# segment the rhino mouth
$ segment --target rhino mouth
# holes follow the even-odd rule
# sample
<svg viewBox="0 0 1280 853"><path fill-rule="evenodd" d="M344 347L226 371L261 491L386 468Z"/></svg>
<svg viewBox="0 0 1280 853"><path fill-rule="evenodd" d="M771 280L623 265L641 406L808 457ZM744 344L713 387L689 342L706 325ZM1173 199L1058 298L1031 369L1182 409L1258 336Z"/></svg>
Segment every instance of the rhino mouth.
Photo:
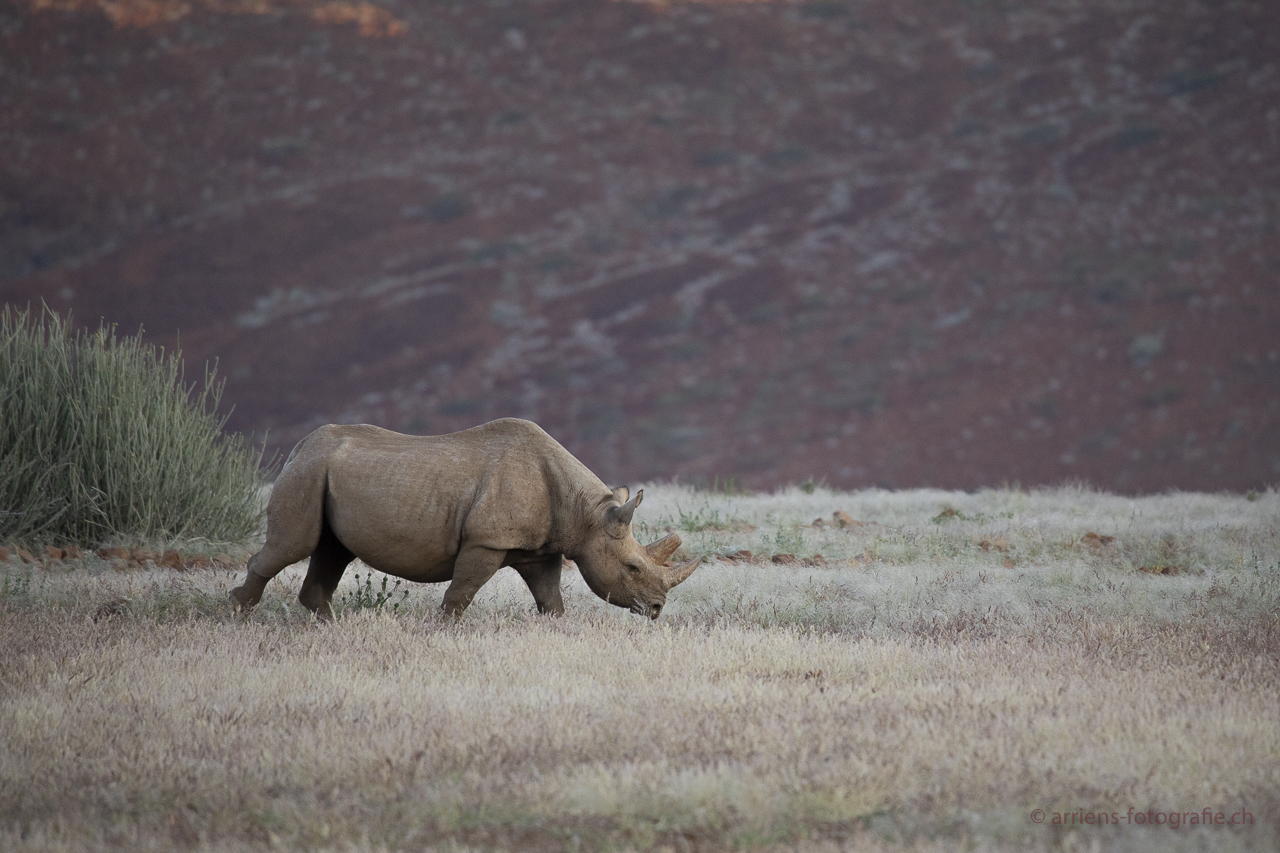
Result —
<svg viewBox="0 0 1280 853"><path fill-rule="evenodd" d="M651 619L657 619L662 609L663 604L647 604L636 598L630 608L631 612L642 616L646 616Z"/></svg>

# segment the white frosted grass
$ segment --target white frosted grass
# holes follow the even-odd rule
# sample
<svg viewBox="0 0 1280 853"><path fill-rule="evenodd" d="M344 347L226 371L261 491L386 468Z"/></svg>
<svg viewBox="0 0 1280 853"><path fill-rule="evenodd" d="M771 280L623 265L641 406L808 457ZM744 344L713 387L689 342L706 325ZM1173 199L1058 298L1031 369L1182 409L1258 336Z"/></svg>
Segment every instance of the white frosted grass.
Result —
<svg viewBox="0 0 1280 853"><path fill-rule="evenodd" d="M818 488L810 495L795 487L774 494L727 496L660 484L645 486L645 499L637 515L637 537L646 542L674 529L682 535L685 554L707 558L690 579L671 593L662 620L693 625L738 621L763 626L791 625L876 635L917 632L938 621L967 621L979 632L1001 625L1029 630L1045 615L1072 609L1102 617L1176 621L1187 617L1276 612L1280 605L1280 496L1273 490L1250 502L1242 496L1182 493L1129 499L1075 487L1033 491L989 490L972 494L931 490L837 493ZM240 582L241 573L112 572L90 560L84 572L39 572L34 578L46 595L75 607L125 596L138 613L222 612L227 589ZM471 609L526 618L533 608L531 595L513 570L503 569L480 591ZM286 569L270 586L254 618L306 618L296 598L306 571L304 562ZM571 614L628 621L630 614L600 601L570 569L564 579L566 607ZM439 606L446 586L402 583L396 592L410 591L401 611L421 614ZM356 561L335 594L336 610L351 609L357 579L373 574L377 592L383 577ZM823 554L827 566L775 565L768 558L784 550L802 557ZM839 509L865 525L843 529L809 527L814 518L829 519ZM1081 541L1087 532L1117 537L1113 545L1096 551ZM1177 575L1151 575L1138 569L1164 562L1176 564ZM722 555L741 549L752 550L755 562L727 562ZM938 519L947 507L959 515Z"/></svg>
<svg viewBox="0 0 1280 853"><path fill-rule="evenodd" d="M295 601L306 567L286 568L250 616L232 616L225 596L243 572L115 572L94 559L73 570L0 565L0 850L439 850L596 848L752 847L774 840L801 849L1032 849L1273 850L1280 817L1280 656L1274 625L1280 602L1277 496L1171 495L1129 499L1079 489L833 493L822 490L728 497L662 485L646 487L642 539L680 528L687 553L711 558L671 598L657 622L605 605L568 571L565 618L540 617L515 571L500 571L456 622L439 613L444 585L416 585L397 612L352 606L366 567L354 565L337 591L337 621L317 626ZM1256 830L1082 829L1061 834L1029 822L1029 811L1236 808L1243 803L1258 817ZM726 562L715 554L746 547L760 555L797 541L800 556L823 552L827 567ZM866 524L846 530L802 528L837 509ZM1180 561L1178 575L1143 573L1138 566L1165 558ZM1118 537L1106 550L1084 544L1087 532Z"/></svg>

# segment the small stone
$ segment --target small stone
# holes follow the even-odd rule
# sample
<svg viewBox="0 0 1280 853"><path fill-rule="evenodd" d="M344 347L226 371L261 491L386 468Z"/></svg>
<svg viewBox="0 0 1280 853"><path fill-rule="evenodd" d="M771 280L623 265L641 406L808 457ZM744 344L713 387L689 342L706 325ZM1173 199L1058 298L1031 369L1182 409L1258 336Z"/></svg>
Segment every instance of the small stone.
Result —
<svg viewBox="0 0 1280 853"><path fill-rule="evenodd" d="M1003 536L998 536L992 539L981 539L978 543L979 547L984 551L989 551L993 549L1003 553L1010 551L1010 545L1007 539Z"/></svg>
<svg viewBox="0 0 1280 853"><path fill-rule="evenodd" d="M838 510L833 513L833 522L837 528L856 527L862 527L863 523L854 519L842 510Z"/></svg>
<svg viewBox="0 0 1280 853"><path fill-rule="evenodd" d="M1095 532L1091 531L1085 534L1082 538L1082 544L1095 550L1100 550L1110 545L1116 541L1116 537L1107 535L1100 535Z"/></svg>
<svg viewBox="0 0 1280 853"><path fill-rule="evenodd" d="M7 562L10 558L10 554L7 548L0 546L0 563Z"/></svg>
<svg viewBox="0 0 1280 853"><path fill-rule="evenodd" d="M186 559L187 567L197 569L207 569L212 568L213 564L212 560L207 555L196 555Z"/></svg>
<svg viewBox="0 0 1280 853"><path fill-rule="evenodd" d="M815 518L811 525L815 528L821 529L829 526L825 519L821 518Z"/></svg>
<svg viewBox="0 0 1280 853"><path fill-rule="evenodd" d="M44 550L46 558L53 561L58 561L63 559L64 553L61 549L51 545L47 545Z"/></svg>
<svg viewBox="0 0 1280 853"><path fill-rule="evenodd" d="M179 551L172 549L164 551L156 565L181 571L185 570L186 566L182 557Z"/></svg>
<svg viewBox="0 0 1280 853"><path fill-rule="evenodd" d="M72 545L64 548L63 551L64 559L79 559L83 557L83 552L81 548Z"/></svg>
<svg viewBox="0 0 1280 853"><path fill-rule="evenodd" d="M725 558L733 562L751 562L753 559L753 553L745 549L731 552L726 554Z"/></svg>
<svg viewBox="0 0 1280 853"><path fill-rule="evenodd" d="M771 559L772 562L779 565L793 565L797 562L797 558L795 554L783 553L778 554L774 554Z"/></svg>
<svg viewBox="0 0 1280 853"><path fill-rule="evenodd" d="M127 549L120 547L99 548L96 553L101 559L109 561L128 560L130 557L130 553Z"/></svg>
<svg viewBox="0 0 1280 853"><path fill-rule="evenodd" d="M143 564L149 561L155 561L158 555L151 551L140 548L136 548L129 552L131 559L140 564Z"/></svg>
<svg viewBox="0 0 1280 853"><path fill-rule="evenodd" d="M213 562L224 568L230 569L235 567L235 560L224 552L213 557Z"/></svg>
<svg viewBox="0 0 1280 853"><path fill-rule="evenodd" d="M19 546L16 551L18 557L22 562L34 564L34 563L38 562L36 557L29 552Z"/></svg>

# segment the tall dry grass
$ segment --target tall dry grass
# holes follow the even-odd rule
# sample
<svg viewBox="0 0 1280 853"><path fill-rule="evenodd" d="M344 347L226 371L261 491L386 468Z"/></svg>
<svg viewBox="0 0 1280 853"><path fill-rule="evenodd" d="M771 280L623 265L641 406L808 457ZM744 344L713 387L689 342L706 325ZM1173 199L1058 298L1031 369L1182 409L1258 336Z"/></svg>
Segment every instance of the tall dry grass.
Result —
<svg viewBox="0 0 1280 853"><path fill-rule="evenodd" d="M222 602L233 574L115 573L91 560L72 572L5 566L0 607L0 848L13 850L172 849L416 850L421 849L717 849L785 846L806 849L1274 849L1280 837L1280 497L1182 496L1122 499L1077 489L979 494L794 492L733 498L649 486L641 514L654 530L684 524L692 553L800 540L831 558L828 568L711 562L677 590L655 624L602 605L572 573L566 581L566 618L540 618L515 573L500 573L457 623L437 614L442 587L416 587L398 612L361 608L350 576L336 598L349 603L334 624L317 625L295 604L303 567L287 569L252 617L235 619ZM1182 815L1183 826L1053 826L1053 814L1103 813L1127 819L1130 809ZM1252 815L1251 827L1185 825L1185 815L1205 809ZM797 526L839 508L868 524L836 532ZM1143 574L1133 564L1175 551L1184 564L1178 576ZM1119 538L1105 554L1078 544L1090 530ZM110 618L91 618L104 601L127 599ZM980 548L1003 535L1008 551Z"/></svg>

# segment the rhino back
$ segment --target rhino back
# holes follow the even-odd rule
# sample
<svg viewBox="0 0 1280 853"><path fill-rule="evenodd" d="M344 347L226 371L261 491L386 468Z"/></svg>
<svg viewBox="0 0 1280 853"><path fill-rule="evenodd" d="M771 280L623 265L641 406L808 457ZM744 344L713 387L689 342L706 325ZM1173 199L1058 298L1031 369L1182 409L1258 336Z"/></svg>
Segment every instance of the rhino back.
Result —
<svg viewBox="0 0 1280 853"><path fill-rule="evenodd" d="M316 435L327 463L326 519L340 540L365 563L388 573L420 580L447 580L460 546L470 544L493 549L534 551L554 547L566 526L573 527L582 502L607 491L602 482L534 423L513 419L505 419L444 436L409 436L366 425L324 427L325 435Z"/></svg>

